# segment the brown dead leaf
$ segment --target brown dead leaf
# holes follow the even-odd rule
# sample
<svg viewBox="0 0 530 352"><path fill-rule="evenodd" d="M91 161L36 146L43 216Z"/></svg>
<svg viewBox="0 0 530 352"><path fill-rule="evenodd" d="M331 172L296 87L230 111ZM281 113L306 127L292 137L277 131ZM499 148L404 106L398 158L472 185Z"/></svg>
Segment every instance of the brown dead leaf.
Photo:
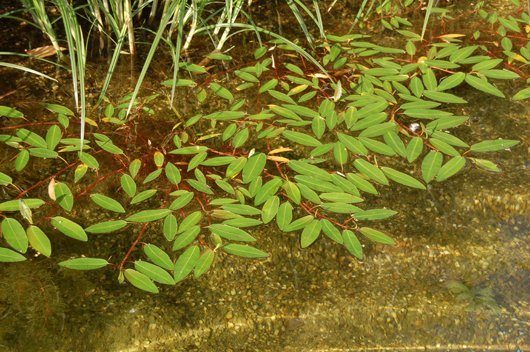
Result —
<svg viewBox="0 0 530 352"><path fill-rule="evenodd" d="M25 50L26 54L39 58L44 58L56 55L56 49L51 45L47 45L49 46L44 46L35 48L30 50ZM63 47L60 47L61 52L67 49Z"/></svg>
<svg viewBox="0 0 530 352"><path fill-rule="evenodd" d="M49 183L48 188L48 194L50 198L51 199L55 201L56 200L55 187L56 183L54 178L52 177Z"/></svg>
<svg viewBox="0 0 530 352"><path fill-rule="evenodd" d="M289 159L284 157L274 156L269 155L268 157L267 155L267 159L278 162L287 163L291 160Z"/></svg>
<svg viewBox="0 0 530 352"><path fill-rule="evenodd" d="M281 147L276 149L271 150L268 154L271 155L271 154L275 154L291 151L293 150L290 148L285 147Z"/></svg>

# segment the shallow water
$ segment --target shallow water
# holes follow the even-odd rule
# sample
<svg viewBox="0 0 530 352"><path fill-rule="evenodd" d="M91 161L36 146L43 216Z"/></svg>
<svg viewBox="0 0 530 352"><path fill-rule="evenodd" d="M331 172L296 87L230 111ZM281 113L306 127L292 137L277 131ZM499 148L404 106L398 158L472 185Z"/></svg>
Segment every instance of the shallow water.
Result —
<svg viewBox="0 0 530 352"><path fill-rule="evenodd" d="M253 232L262 248L272 254L266 261L250 261L229 256L219 257L214 268L199 280L186 280L176 287L164 288L159 295L149 295L128 286L120 286L111 271L75 272L59 269L55 262L66 253L87 253L89 246L65 241L51 259L0 266L0 350L11 351L298 351L413 351L417 350L510 351L530 349L529 328L529 234L527 147L527 143L489 157L503 169L503 174L493 174L471 168L443 183L431 185L426 193L397 186L371 203L390 206L400 213L382 226L399 241L396 247L368 245L365 260L359 261L328 241L319 241L305 251L299 248L298 235L277 233L272 225ZM502 138L527 140L529 104L487 97L470 91L464 93L466 113L473 117L473 124L462 131L469 140ZM57 100L68 94L69 87L59 85L51 92L44 86L23 88L8 98L10 102L29 103L42 99ZM494 304L481 304L478 297L461 301L445 286L451 280L476 289L491 288ZM109 251L126 246L131 238L91 239L91 245ZM97 221L98 212L86 202L77 206L86 210L80 215L88 224ZM149 138L156 139L157 117L139 122L143 128L150 128ZM161 69L151 77L146 87L159 91L159 82L165 78ZM28 184L40 179L37 166L22 175ZM124 82L131 77L126 63L117 73ZM118 98L129 88L124 84L111 93ZM98 69L94 62L94 76L97 81Z"/></svg>

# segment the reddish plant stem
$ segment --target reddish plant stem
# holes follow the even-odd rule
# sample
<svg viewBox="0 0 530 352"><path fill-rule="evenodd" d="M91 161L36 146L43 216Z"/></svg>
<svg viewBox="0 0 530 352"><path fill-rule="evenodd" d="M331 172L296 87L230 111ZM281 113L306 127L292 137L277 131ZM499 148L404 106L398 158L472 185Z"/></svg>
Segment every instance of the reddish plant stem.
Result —
<svg viewBox="0 0 530 352"><path fill-rule="evenodd" d="M283 172L278 162L276 161L274 161L274 163L280 175L283 179L288 180L288 178ZM267 141L267 149L269 153L271 149L269 141Z"/></svg>
<svg viewBox="0 0 530 352"><path fill-rule="evenodd" d="M143 224L139 234L135 240L131 245L128 250L126 254L120 263L117 267L117 268L120 272L123 268L128 259L144 235L150 223L149 222L144 224ZM169 200L166 198L160 208L164 208L167 204ZM166 195L168 195L168 192L166 192Z"/></svg>
<svg viewBox="0 0 530 352"><path fill-rule="evenodd" d="M69 169L75 166L80 162L76 161L70 164L69 164L65 167L54 174L36 183L29 188L25 190L20 192L17 196L16 199L22 198L24 195L33 190L41 186L49 181L53 178L55 178L61 175Z"/></svg>
<svg viewBox="0 0 530 352"><path fill-rule="evenodd" d="M43 125L57 125L57 122L53 122L50 121L46 122L33 122L22 124L17 125L0 127L0 130L7 130L16 129L24 127L38 126Z"/></svg>
<svg viewBox="0 0 530 352"><path fill-rule="evenodd" d="M126 262L144 235L150 223L145 223L142 227L138 236L137 236L135 240L129 248L126 254L118 266L118 270L121 271L123 268Z"/></svg>
<svg viewBox="0 0 530 352"><path fill-rule="evenodd" d="M118 174L124 170L124 168L120 168L122 169L114 170L98 178L84 189L82 192L77 194L75 198L75 199L79 199L80 198L86 194L103 181L112 176Z"/></svg>

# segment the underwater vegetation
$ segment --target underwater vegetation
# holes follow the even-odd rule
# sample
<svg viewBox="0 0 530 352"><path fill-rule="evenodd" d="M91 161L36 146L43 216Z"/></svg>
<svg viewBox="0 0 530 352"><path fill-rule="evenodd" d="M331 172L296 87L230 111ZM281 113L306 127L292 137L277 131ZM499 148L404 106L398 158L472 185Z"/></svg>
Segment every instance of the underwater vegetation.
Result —
<svg viewBox="0 0 530 352"><path fill-rule="evenodd" d="M452 280L445 283L445 287L455 296L457 300L467 303L470 310L474 310L482 308L486 308L495 311L499 310L499 307L492 289L488 287L469 286L461 282Z"/></svg>

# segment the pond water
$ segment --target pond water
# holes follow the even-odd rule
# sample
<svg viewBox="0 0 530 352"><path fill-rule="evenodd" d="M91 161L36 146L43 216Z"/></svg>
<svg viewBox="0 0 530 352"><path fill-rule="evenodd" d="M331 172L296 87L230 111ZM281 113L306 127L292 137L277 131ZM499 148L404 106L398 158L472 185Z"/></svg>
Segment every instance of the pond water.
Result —
<svg viewBox="0 0 530 352"><path fill-rule="evenodd" d="M382 225L398 241L395 247L367 245L365 260L359 261L348 255L344 249L327 241L319 241L306 250L300 250L298 235L278 232L273 225L252 231L262 249L272 254L266 261L251 261L230 256L218 257L213 269L199 280L188 279L175 287L165 288L156 296L119 284L111 271L75 272L57 268L57 258L70 252L86 253L88 246L65 241L68 251L59 247L52 258L0 266L0 351L89 351L137 352L162 351L447 351L530 351L529 269L530 257L528 198L529 183L527 145L523 143L509 152L496 153L489 157L504 171L499 175L470 168L445 182L432 184L426 192L393 185L393 191L372 200L375 205L389 205L400 214ZM463 132L469 140L500 138L527 140L529 105L524 102L516 103L463 90L461 94L469 103L463 108L474 122ZM60 101L70 88L59 84L51 90L48 83L24 79L17 73L2 82L0 96L11 90L18 90L0 102L29 106L39 100ZM123 251L133 234L128 238L90 241L95 247ZM150 117L140 126L150 132L143 134L154 140L163 135L156 130L161 124L157 117ZM159 82L166 78L162 67L157 67L146 84L149 90L161 91ZM36 164L21 176L28 184L43 177ZM447 286L464 284L472 293L465 299L459 299ZM89 224L99 216L87 201L80 216ZM128 82L131 74L126 62L117 72L117 79ZM131 88L123 83L109 94L118 98ZM100 74L97 61L90 64L92 81L97 81ZM2 144L1 171L9 154ZM334 14L339 16L343 8L339 6ZM158 66L170 65L164 58Z"/></svg>

